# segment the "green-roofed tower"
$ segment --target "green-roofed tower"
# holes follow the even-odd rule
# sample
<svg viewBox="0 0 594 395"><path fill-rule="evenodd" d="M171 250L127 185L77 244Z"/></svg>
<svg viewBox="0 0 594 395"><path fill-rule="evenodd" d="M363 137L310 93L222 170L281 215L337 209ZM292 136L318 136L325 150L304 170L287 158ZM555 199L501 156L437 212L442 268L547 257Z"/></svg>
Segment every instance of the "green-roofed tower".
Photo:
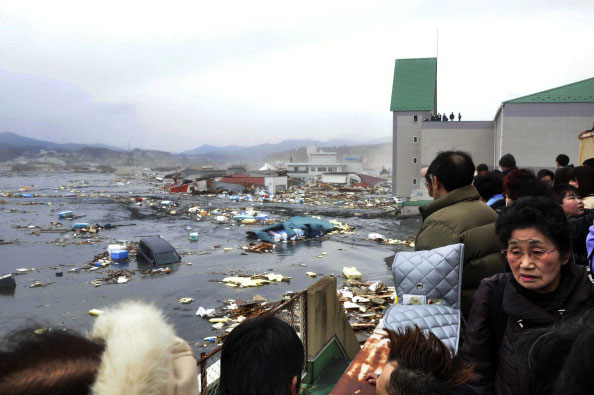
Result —
<svg viewBox="0 0 594 395"><path fill-rule="evenodd" d="M431 118L431 114L436 112L436 98L437 58L419 58L415 59L396 59L395 64L390 109L393 113L393 148L392 167L393 193L398 196L409 196L413 189L418 189L422 183L419 179L421 146L420 141L422 120Z"/></svg>
<svg viewBox="0 0 594 395"><path fill-rule="evenodd" d="M390 107L391 111L413 111L418 110L435 111L436 105L436 92L437 62L437 58L419 58L417 59L397 59L395 64L391 103Z"/></svg>

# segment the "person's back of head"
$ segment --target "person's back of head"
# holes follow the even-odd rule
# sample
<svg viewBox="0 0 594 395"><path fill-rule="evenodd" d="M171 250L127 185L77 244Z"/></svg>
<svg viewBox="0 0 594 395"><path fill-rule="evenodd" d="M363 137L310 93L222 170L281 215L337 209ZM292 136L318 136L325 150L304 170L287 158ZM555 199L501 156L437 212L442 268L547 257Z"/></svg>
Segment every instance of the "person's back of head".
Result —
<svg viewBox="0 0 594 395"><path fill-rule="evenodd" d="M558 167L564 167L568 165L569 163L569 158L567 155L563 154L559 154L555 159Z"/></svg>
<svg viewBox="0 0 594 395"><path fill-rule="evenodd" d="M292 327L285 322L271 315L267 315L245 321L238 326L229 334L222 347L219 395L250 395L261 394L284 395L298 392L304 361L304 346Z"/></svg>
<svg viewBox="0 0 594 395"><path fill-rule="evenodd" d="M554 394L558 388L564 394L590 393L590 391L583 391L586 387L582 387L582 391L574 391L569 388L577 389L565 381L563 374L568 366L580 359L580 364L584 362L581 358L574 358L571 354L581 334L585 332L592 334L592 329L576 318L562 323L542 328L530 330L520 336L516 345L516 352L518 364L518 374L522 377L523 393L528 394ZM580 366L571 366L570 375L575 376L579 375ZM591 376L592 362L587 365L586 376ZM591 343L585 350L591 354L594 352ZM589 383L591 389L594 383Z"/></svg>
<svg viewBox="0 0 594 395"><path fill-rule="evenodd" d="M479 194L484 201L488 201L492 197L503 192L503 185L502 178L500 174L491 172L481 174L477 175L474 179L474 185L479 193Z"/></svg>
<svg viewBox="0 0 594 395"><path fill-rule="evenodd" d="M505 176L503 180L503 188L507 199L512 202L524 197L531 196L533 197L546 196L550 197L550 191L547 185L538 179L536 177L532 171L527 169L518 169L512 171Z"/></svg>
<svg viewBox="0 0 594 395"><path fill-rule="evenodd" d="M79 395L91 393L91 388L95 380L101 361L104 346L73 332L65 330L40 329L32 328L18 329L5 338L3 346L0 351L0 394L10 394L14 395L25 394L37 395L52 394Z"/></svg>
<svg viewBox="0 0 594 395"><path fill-rule="evenodd" d="M476 168L477 173L479 174L483 172L488 172L489 170L487 165L483 163L480 163Z"/></svg>
<svg viewBox="0 0 594 395"><path fill-rule="evenodd" d="M584 160L582 164L583 166L587 166L594 169L594 158L590 158L585 160Z"/></svg>
<svg viewBox="0 0 594 395"><path fill-rule="evenodd" d="M516 162L515 158L512 154L508 153L508 154L503 155L500 159L498 163L501 168L504 169L511 169L516 167Z"/></svg>
<svg viewBox="0 0 594 395"><path fill-rule="evenodd" d="M440 183L444 187L445 191L450 192L456 189L467 186L472 184L474 174L475 170L475 166L469 154L459 151L447 151L439 153L435 159L430 163L429 170L431 176L436 177Z"/></svg>
<svg viewBox="0 0 594 395"><path fill-rule="evenodd" d="M426 333L417 326L406 328L398 332L389 331L388 335L391 343L388 363L392 363L393 369L390 374L387 384L387 393L402 395L445 394L453 391L474 376L472 368L464 362L460 355L454 356L451 350L432 333ZM383 381L378 380L378 385L383 385Z"/></svg>
<svg viewBox="0 0 594 395"><path fill-rule="evenodd" d="M588 394L592 393L594 386L594 376L592 372L594 368L594 329L590 326L580 326L578 335L567 355L563 367L558 376L555 387L555 394ZM556 354L551 354L551 358L556 358Z"/></svg>

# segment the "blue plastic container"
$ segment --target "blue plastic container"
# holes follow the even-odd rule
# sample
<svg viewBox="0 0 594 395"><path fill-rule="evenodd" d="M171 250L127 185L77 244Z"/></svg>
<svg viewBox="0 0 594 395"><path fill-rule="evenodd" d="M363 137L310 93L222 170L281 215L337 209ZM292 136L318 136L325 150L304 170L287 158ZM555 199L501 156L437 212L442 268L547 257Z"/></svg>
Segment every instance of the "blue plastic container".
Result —
<svg viewBox="0 0 594 395"><path fill-rule="evenodd" d="M90 224L88 223L75 223L72 225L72 229L80 229L89 228L90 226Z"/></svg>
<svg viewBox="0 0 594 395"><path fill-rule="evenodd" d="M112 260L119 260L128 259L129 257L129 251L127 250L121 250L119 251L112 251L110 255Z"/></svg>

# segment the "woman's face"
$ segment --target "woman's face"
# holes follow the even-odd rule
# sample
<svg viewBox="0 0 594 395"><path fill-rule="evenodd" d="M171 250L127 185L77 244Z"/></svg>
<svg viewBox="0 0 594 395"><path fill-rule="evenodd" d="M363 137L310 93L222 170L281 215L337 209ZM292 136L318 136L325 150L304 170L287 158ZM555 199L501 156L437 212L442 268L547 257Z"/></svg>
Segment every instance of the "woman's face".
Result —
<svg viewBox="0 0 594 395"><path fill-rule="evenodd" d="M550 187L554 186L553 185L553 181L549 175L545 175L547 176L543 176L540 180L546 184Z"/></svg>
<svg viewBox="0 0 594 395"><path fill-rule="evenodd" d="M508 244L507 258L513 275L516 281L523 287L531 291L539 293L549 293L555 291L559 285L561 276L560 272L561 266L568 262L569 256L565 258L561 257L559 252L552 241L540 232L534 228L528 228L524 229L517 229L513 231Z"/></svg>
<svg viewBox="0 0 594 395"><path fill-rule="evenodd" d="M563 199L562 206L564 213L569 216L580 216L584 214L584 205L582 200L572 191L569 191Z"/></svg>

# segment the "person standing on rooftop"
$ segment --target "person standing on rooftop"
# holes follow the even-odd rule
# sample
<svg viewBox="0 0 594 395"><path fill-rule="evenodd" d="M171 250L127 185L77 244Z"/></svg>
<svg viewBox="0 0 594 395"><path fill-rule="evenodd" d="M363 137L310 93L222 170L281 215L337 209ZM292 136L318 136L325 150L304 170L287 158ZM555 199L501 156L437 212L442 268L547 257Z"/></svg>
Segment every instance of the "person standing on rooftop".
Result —
<svg viewBox="0 0 594 395"><path fill-rule="evenodd" d="M460 112L459 114L458 112L458 121L460 122L462 117Z"/></svg>
<svg viewBox="0 0 594 395"><path fill-rule="evenodd" d="M455 117L454 113L452 111L449 117L450 119L450 121L454 121Z"/></svg>

